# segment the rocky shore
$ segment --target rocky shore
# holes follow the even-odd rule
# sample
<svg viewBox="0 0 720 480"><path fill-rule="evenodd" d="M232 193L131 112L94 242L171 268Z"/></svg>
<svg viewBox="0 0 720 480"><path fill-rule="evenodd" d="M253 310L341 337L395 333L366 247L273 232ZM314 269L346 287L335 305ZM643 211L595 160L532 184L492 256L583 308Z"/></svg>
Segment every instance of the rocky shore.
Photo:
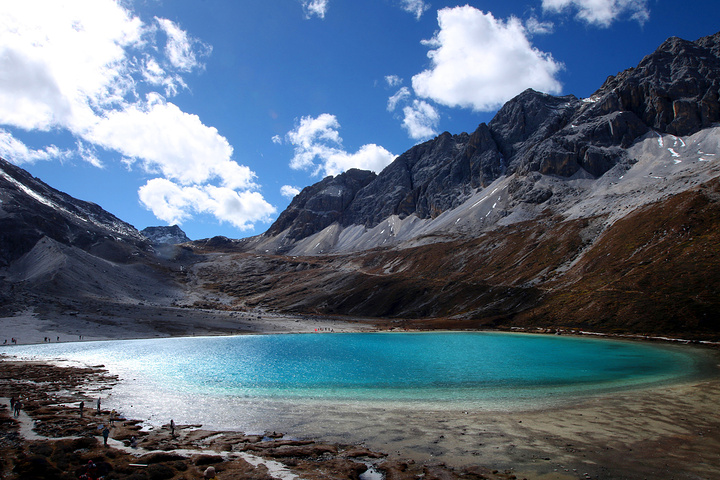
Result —
<svg viewBox="0 0 720 480"><path fill-rule="evenodd" d="M87 368L63 367L39 363L18 362L0 356L0 479L77 479L86 471L90 462L95 465L93 473L106 479L199 479L210 465L216 470L218 479L311 479L380 479L451 479L456 478L502 480L519 478L510 471L499 471L477 466L455 469L440 463L418 463L412 460L390 459L387 454L356 445L334 444L311 440L285 438L281 433L269 432L263 435L246 435L241 432L220 432L204 430L201 425L177 425L172 432L169 425L147 430L138 420L127 419L96 406L95 400L117 381L100 366ZM17 417L9 408L9 398L22 402ZM103 443L102 431L106 426L110 431L107 447ZM85 401L81 415L79 401Z"/></svg>

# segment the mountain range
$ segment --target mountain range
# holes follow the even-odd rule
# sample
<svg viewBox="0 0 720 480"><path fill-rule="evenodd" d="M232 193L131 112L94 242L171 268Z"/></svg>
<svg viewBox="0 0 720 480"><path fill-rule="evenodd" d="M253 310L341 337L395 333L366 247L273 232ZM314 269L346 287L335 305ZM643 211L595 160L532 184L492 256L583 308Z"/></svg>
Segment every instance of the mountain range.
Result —
<svg viewBox="0 0 720 480"><path fill-rule="evenodd" d="M528 89L505 104L488 124L481 124L471 133L444 133L405 152L379 174L353 169L304 188L263 235L243 239L213 238L190 242L178 228L138 231L93 204L70 198L5 161L0 162L0 294L5 310L17 310L41 303L81 309L88 298L94 305L123 303L240 311L259 308L278 312L382 319L397 328L553 328L717 339L720 335L720 179L720 33L693 42L672 37L634 67L609 77L591 97L553 96Z"/></svg>

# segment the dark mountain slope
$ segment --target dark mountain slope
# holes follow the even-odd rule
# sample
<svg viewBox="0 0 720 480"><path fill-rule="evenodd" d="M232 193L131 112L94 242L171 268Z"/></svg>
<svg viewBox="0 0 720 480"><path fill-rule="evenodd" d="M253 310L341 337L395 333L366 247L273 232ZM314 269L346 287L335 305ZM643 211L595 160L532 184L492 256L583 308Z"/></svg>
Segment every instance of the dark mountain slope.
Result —
<svg viewBox="0 0 720 480"><path fill-rule="evenodd" d="M598 236L598 226L606 220L602 217L566 221L553 217L498 228L469 240L458 240L401 249L385 248L343 255L292 257L224 252L221 260L212 255L195 267L193 274L204 286L235 298L239 305L300 313L389 318L399 327L442 328L524 327L566 328L615 333L634 333L720 340L720 180L716 179L689 191L653 204L618 221Z"/></svg>
<svg viewBox="0 0 720 480"><path fill-rule="evenodd" d="M47 185L24 170L0 158L0 266L6 266L26 253L43 237L48 237L62 244L71 245L101 257L117 261L128 261L135 254L148 251L149 245L146 239L133 227L107 212L95 204L76 199Z"/></svg>

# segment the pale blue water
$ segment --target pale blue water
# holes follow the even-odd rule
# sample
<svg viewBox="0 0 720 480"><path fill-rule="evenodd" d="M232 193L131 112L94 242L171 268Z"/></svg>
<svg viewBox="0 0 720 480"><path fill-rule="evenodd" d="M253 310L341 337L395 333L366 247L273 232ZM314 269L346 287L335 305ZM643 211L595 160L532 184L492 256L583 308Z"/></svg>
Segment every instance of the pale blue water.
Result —
<svg viewBox="0 0 720 480"><path fill-rule="evenodd" d="M5 353L31 359L65 359L92 365L102 364L124 379L105 404L144 418L177 418L209 424L226 422L231 415L242 425L258 424L282 410L284 414L300 403L307 405L322 402L430 405L434 408L530 408L565 398L687 379L700 374L705 365L701 357L692 348L666 347L640 343L587 338L495 333L453 333L434 333L301 334L159 339L18 346L5 349Z"/></svg>

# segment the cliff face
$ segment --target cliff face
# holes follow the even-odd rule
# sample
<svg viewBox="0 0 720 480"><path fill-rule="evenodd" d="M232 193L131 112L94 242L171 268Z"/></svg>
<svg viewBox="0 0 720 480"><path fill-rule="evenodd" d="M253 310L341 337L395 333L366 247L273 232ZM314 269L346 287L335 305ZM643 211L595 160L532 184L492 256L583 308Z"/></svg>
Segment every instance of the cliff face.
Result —
<svg viewBox="0 0 720 480"><path fill-rule="evenodd" d="M650 131L684 136L689 135L720 121L720 33L693 42L671 37L638 65L608 79L590 98L580 100L571 95L558 97L527 90L505 104L489 124L482 124L471 134L452 135L447 132L404 153L378 175L356 171L324 180L304 190L264 235L276 236L284 232L284 248L296 241L317 233L335 222L342 227L357 225L372 228L394 215L402 219L410 215L423 219L432 219L459 206L473 194L502 177L516 176L510 203L544 203L553 196L554 191L533 189L538 174L568 178L579 175L599 178L619 163L628 161L626 149Z"/></svg>

